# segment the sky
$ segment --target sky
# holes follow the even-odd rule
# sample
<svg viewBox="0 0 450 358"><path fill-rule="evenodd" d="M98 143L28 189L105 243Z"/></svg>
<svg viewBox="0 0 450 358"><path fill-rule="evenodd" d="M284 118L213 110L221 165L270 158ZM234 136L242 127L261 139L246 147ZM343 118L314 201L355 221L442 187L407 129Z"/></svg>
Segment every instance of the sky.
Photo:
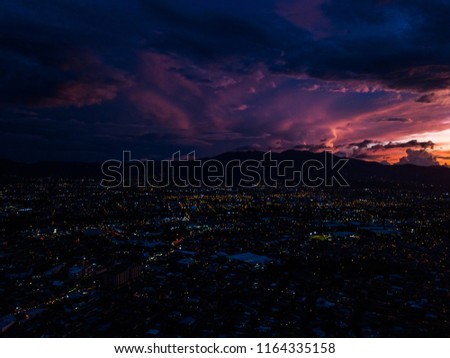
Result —
<svg viewBox="0 0 450 358"><path fill-rule="evenodd" d="M317 151L330 150L338 155L393 164L441 165L450 163L450 2L434 0L215 0L122 0L41 0L3 0L0 5L0 157L29 162L46 160L95 161L121 157L123 150L131 150L134 158L166 158L178 150L186 154L195 149L198 158L236 150L282 151L291 149Z"/></svg>

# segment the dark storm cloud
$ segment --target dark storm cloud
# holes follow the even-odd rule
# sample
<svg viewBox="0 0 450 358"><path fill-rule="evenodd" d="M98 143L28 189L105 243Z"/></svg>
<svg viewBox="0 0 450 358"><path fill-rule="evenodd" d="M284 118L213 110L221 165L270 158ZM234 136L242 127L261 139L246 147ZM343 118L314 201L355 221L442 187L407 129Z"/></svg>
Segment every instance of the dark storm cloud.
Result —
<svg viewBox="0 0 450 358"><path fill-rule="evenodd" d="M240 55L241 65L258 61L266 63L274 73L293 75L305 73L313 77L328 80L364 80L377 81L389 88L424 92L446 88L450 83L450 48L448 42L443 41L448 27L442 19L443 14L450 14L450 5L440 1L375 1L357 2L350 0L337 0L326 2L322 5L322 10L332 26L328 37L315 40L307 30L294 25L273 12L277 2L269 0L258 2L258 6L248 1L220 3L215 5L202 1L198 1L198 7L193 8L191 2L179 0L166 2L156 1L141 1L148 19L160 29L160 35L147 40L147 45L161 51L178 53L201 61L218 60Z"/></svg>
<svg viewBox="0 0 450 358"><path fill-rule="evenodd" d="M433 93L429 93L431 94L427 94L423 95L416 99L416 102L421 103L431 103L436 99L436 95Z"/></svg>
<svg viewBox="0 0 450 358"><path fill-rule="evenodd" d="M352 143L348 144L347 148L354 148L358 150L363 149L370 151L377 151L389 149L404 148L414 148L429 149L427 148L434 149L434 142L430 141L421 142L416 140L411 140L407 142L400 143L396 142L390 142L386 144L370 140L366 140L356 143Z"/></svg>
<svg viewBox="0 0 450 358"><path fill-rule="evenodd" d="M208 6L207 2L199 2L199 7L193 11L192 3L185 1L142 1L141 3L150 21L158 26L160 35L148 41L148 45L159 50L180 53L202 60L212 60L230 56L248 55L252 57L257 56L277 46L279 39L268 25L267 19L262 18L260 13L256 10L250 12L255 18L244 17L246 2L239 6L232 2L227 6ZM258 8L271 5L272 1L263 1L258 3Z"/></svg>
<svg viewBox="0 0 450 358"><path fill-rule="evenodd" d="M409 123L413 121L409 118L399 117L389 117L387 118L381 118L376 121L379 122L392 122L405 123Z"/></svg>
<svg viewBox="0 0 450 358"><path fill-rule="evenodd" d="M363 79L377 81L392 89L408 89L421 92L447 88L450 82L450 49L448 41L444 41L448 28L445 24L445 14L450 14L450 3L441 1L370 1L358 2L350 0L335 0L323 3L322 8L332 27L328 38L314 43L308 57L303 51L289 55L286 65L277 69L295 72L305 68L310 75L325 79Z"/></svg>
<svg viewBox="0 0 450 358"><path fill-rule="evenodd" d="M450 32L444 19L450 17L450 4L442 1L367 1L335 0L323 3L322 10L332 26L328 38L315 40L308 31L296 26L274 12L277 3L273 0L258 1L257 7L253 1L216 2L175 0L162 2L149 0L129 3L111 2L60 1L56 3L43 1L38 6L30 1L18 2L24 6L7 3L1 19L0 32L0 44L3 52L1 66L17 69L15 76L11 75L2 81L2 94L6 94L5 85L12 88L6 99L17 98L18 88L15 92L13 83L35 82L28 89L30 96L69 80L71 76L57 69L73 54L67 49L93 47L99 50L109 63L124 61L121 67L133 67L123 57L134 48L150 47L158 51L174 53L202 60L217 60L240 55L241 69L255 61L265 62L275 73L293 74L306 72L311 76L323 79L367 79L384 83L388 87L423 92L446 88L450 81L450 48L447 39Z"/></svg>
<svg viewBox="0 0 450 358"><path fill-rule="evenodd" d="M405 143L393 143L391 142L383 146L386 149L400 148L404 148L419 147L423 149L431 148L431 150L434 146L434 143L430 141L422 142L420 142L416 140L412 140Z"/></svg>
<svg viewBox="0 0 450 358"><path fill-rule="evenodd" d="M12 145L22 140L33 147L40 141L43 154L46 148L66 146L72 152L85 150L100 156L117 151L120 146L138 148L143 154L171 150L176 145L188 147L193 144L218 150L250 146L315 150L327 149L336 138L334 117L345 111L351 101L350 119L369 104L356 97L340 102L345 108L330 104L330 110L315 105L323 98L331 102L330 93L344 93L348 90L366 94L373 88L380 91L403 90L411 92L417 106L435 103L450 84L450 27L446 24L450 14L450 3L443 1L355 1L349 0L307 1L318 8L313 23L322 26L317 33L303 21L282 14L293 5L302 15L303 1L277 0L236 0L222 1L200 0L145 0L116 1L61 0L57 1L7 0L0 5L0 107L7 112L0 120L0 130L4 140ZM381 144L379 136L364 133L340 144L342 148L356 147L360 150L383 148L432 148L427 144L417 142ZM381 127L397 124L402 128L415 124L406 113L383 113L372 116L372 122ZM355 89L355 82L367 84L365 88ZM33 115L16 115L21 111L32 111ZM302 110L312 108L309 119ZM310 81L301 87L298 82L306 78ZM361 141L367 135L377 141ZM58 137L67 139L67 143L58 142Z"/></svg>
<svg viewBox="0 0 450 358"><path fill-rule="evenodd" d="M345 79L366 76L371 79L381 81L393 88L408 88L423 92L448 86L450 69L448 42L443 42L449 30L443 18L450 13L450 4L438 1L396 1L384 2L376 1L358 2L347 0L333 0L322 5L323 11L333 26L333 31L327 39L314 41L307 31L295 26L274 13L275 1L271 0L259 1L257 6L251 1L235 1L214 4L204 1L192 2L177 0L163 2L151 1L130 2L124 9L114 3L97 2L91 5L86 2L40 2L39 6L24 0L28 12L13 11L15 7L11 5L10 14L4 13L0 27L0 47L22 59L23 72L34 76L33 69L47 79L42 86L65 79L53 69L67 59L66 48L96 46L107 53L109 47L136 46L148 46L160 51L173 52L204 60L219 59L230 56L247 56L248 61L258 60L267 63L275 72L286 73L306 72L315 77L327 79Z"/></svg>
<svg viewBox="0 0 450 358"><path fill-rule="evenodd" d="M355 147L360 149L363 148L367 148L371 145L375 144L377 143L371 140L367 139L360 142L352 143L351 143L347 145L348 148Z"/></svg>
<svg viewBox="0 0 450 358"><path fill-rule="evenodd" d="M38 4L31 1L8 2L4 4L0 16L0 67L5 72L0 81L0 104L6 105L11 104L33 106L71 105L80 106L98 103L115 97L116 87L120 87L122 82L127 82L125 71L116 69L109 64L103 64L100 56L107 54L109 48L115 48L114 56L108 56L109 63L113 63L112 59L121 57L120 47L132 42L132 38L123 39L121 34L127 31L128 24L122 28L116 26L121 23L126 24L124 16L112 10L102 11L95 6L83 6L79 3L64 0L57 3L43 1ZM101 55L93 55L100 50Z"/></svg>

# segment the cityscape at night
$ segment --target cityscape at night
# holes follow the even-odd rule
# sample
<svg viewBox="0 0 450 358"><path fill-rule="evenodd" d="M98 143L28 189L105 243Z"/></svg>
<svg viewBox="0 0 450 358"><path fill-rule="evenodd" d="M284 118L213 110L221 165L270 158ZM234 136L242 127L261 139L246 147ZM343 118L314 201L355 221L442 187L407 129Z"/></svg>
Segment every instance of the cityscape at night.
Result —
<svg viewBox="0 0 450 358"><path fill-rule="evenodd" d="M448 189L431 186L427 188L390 183L371 187L343 188L278 188L256 187L252 189L228 188L127 188L105 189L94 179L22 179L4 184L0 193L1 207L0 257L2 329L6 337L146 337L291 337L302 336L325 337L384 337L449 336L449 226L450 199Z"/></svg>
<svg viewBox="0 0 450 358"><path fill-rule="evenodd" d="M129 0L59 0L55 1L7 0L0 5L0 338L203 338L450 338L450 2L445 0L238 0Z"/></svg>

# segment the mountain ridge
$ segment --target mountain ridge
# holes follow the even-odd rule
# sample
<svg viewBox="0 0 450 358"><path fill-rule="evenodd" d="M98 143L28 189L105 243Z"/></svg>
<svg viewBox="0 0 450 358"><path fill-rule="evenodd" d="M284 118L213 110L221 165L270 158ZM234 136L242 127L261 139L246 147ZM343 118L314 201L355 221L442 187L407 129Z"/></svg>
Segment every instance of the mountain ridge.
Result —
<svg viewBox="0 0 450 358"><path fill-rule="evenodd" d="M343 167L341 173L351 184L366 185L385 183L392 183L422 185L435 185L450 188L450 168L443 166L419 166L410 164L398 165L389 165L350 158L342 158L329 154L334 162L344 159L348 160L347 164ZM0 158L0 177L12 179L17 178L30 178L47 177L81 179L97 179L102 177L101 168L102 163L98 162L91 163L83 162L46 161L33 163L26 163ZM325 157L325 152L317 153L306 151L289 150L282 152L271 152L271 160L293 160L296 169L300 168L307 160L315 160L322 161ZM207 158L197 159L201 161L216 160L224 164L232 160L262 160L265 152L257 151L231 151Z"/></svg>

